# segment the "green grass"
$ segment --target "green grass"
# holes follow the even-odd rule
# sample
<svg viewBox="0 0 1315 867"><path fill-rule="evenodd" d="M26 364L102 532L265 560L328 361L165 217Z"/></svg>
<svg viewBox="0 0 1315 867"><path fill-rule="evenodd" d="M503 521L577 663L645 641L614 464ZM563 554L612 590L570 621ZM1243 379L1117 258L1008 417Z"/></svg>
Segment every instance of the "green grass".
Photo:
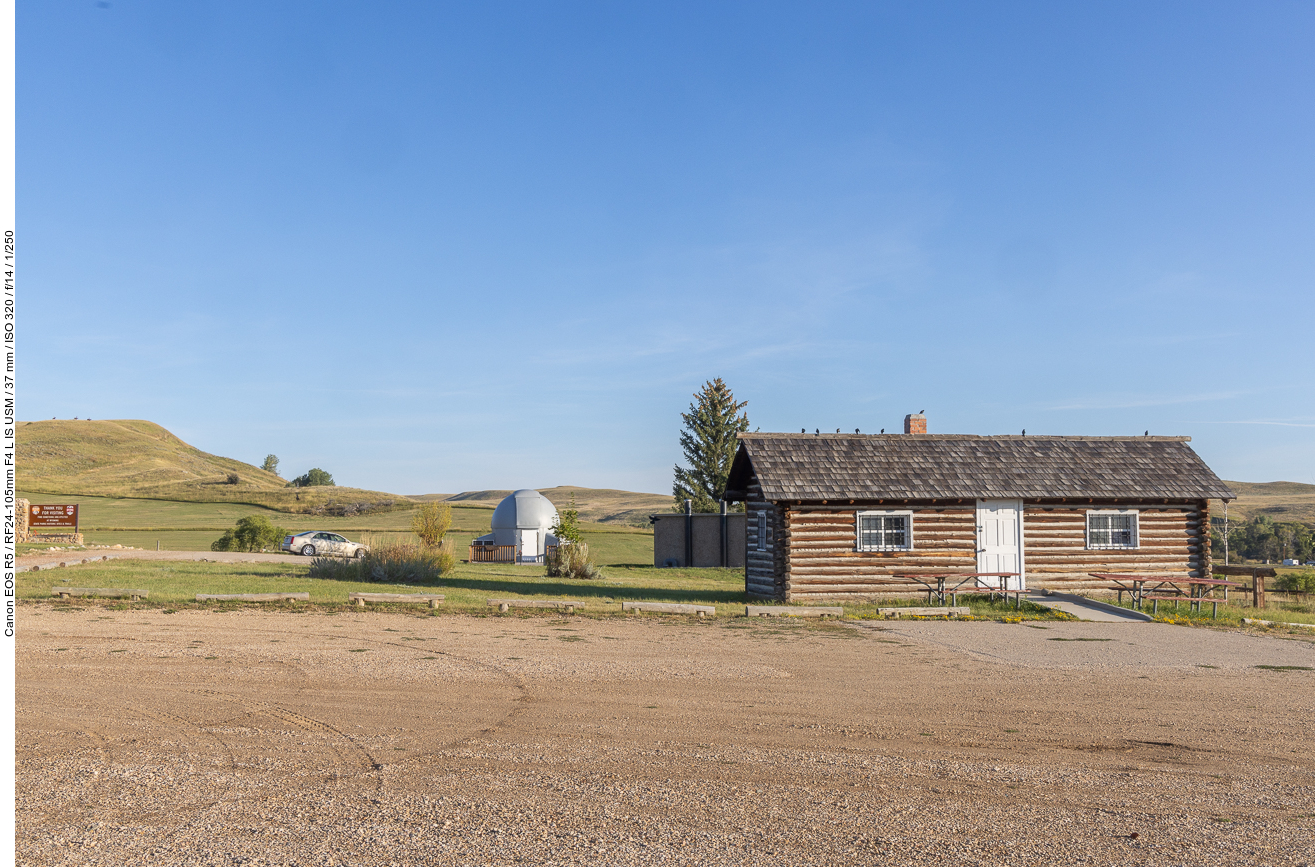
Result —
<svg viewBox="0 0 1315 867"><path fill-rule="evenodd" d="M17 594L22 600L49 600L52 586L136 588L148 590L150 596L142 603L71 601L60 605L146 606L174 610L197 607L224 608L241 607L242 603L195 603L196 593L227 594L273 592L308 592L311 606L346 609L348 594L355 591L441 593L447 597L439 612L491 614L488 598L571 599L584 603L581 612L588 615L620 615L623 601L671 602L716 605L724 615L742 614L741 605L759 602L744 595L743 572L737 569L659 569L651 566L623 565L606 566L602 580L575 581L545 577L543 566L499 564L462 564L449 576L434 584L388 584L310 578L307 564L251 564L118 560L67 568L18 573ZM975 599L970 603L974 616L1016 622L1020 619L1064 619L1047 609L1026 605L1020 614L1006 603ZM876 604L844 604L848 618L876 617ZM514 610L505 616L540 616L543 612ZM297 609L304 604L288 603L275 607ZM418 606L409 610L427 614L429 610Z"/></svg>
<svg viewBox="0 0 1315 867"><path fill-rule="evenodd" d="M575 599L586 603L586 611L620 612L620 601L658 601L724 605L745 602L742 574L737 570L661 570L650 567L610 567L604 579L579 583L544 577L542 565L464 564L439 583L430 585L407 585L313 579L307 576L308 564L228 564L181 561L110 561L98 564L17 574L19 599L49 599L52 586L127 587L149 590L151 606L190 607L197 593L308 592L313 604L345 605L350 591L445 593L444 610L489 612L487 598L502 597Z"/></svg>
<svg viewBox="0 0 1315 867"><path fill-rule="evenodd" d="M1244 618L1271 620L1277 623L1315 623L1315 604L1307 602L1295 603L1290 600L1288 595L1269 591L1266 595L1266 605L1262 610L1249 606L1249 594L1234 591L1227 605L1220 599L1217 619L1212 618L1211 600L1204 601L1199 612L1190 610L1188 601L1184 598L1175 609L1173 601L1160 601L1158 621L1190 625L1240 628L1248 626L1242 622ZM1151 603L1146 602L1143 609L1148 615L1153 609ZM1125 601L1121 607L1132 609L1131 603ZM1111 604L1117 604L1113 600L1104 599Z"/></svg>
<svg viewBox="0 0 1315 867"><path fill-rule="evenodd" d="M160 549L178 551L208 551L212 542L244 516L260 514L289 531L320 529L335 531L368 544L370 536L415 540L410 531L413 509L346 518L320 517L286 513L256 506L227 503L198 503L161 500L70 495L48 495L19 492L34 503L78 503L80 524L87 544L107 546L117 544L148 550ZM600 564L647 564L652 562L652 531L615 524L583 523L585 539ZM453 525L449 535L462 557L473 538L489 532L492 510L482 505L465 505L452 503ZM33 542L26 550L42 550L47 545Z"/></svg>

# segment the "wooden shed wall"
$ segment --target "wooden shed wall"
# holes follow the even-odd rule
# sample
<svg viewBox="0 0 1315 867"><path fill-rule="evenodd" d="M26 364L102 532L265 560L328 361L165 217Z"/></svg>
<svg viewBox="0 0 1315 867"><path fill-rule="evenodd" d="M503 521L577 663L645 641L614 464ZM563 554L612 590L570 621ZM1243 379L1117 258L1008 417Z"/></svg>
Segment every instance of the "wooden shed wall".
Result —
<svg viewBox="0 0 1315 867"><path fill-rule="evenodd" d="M748 492L749 525L747 534L746 593L796 602L823 595L867 596L899 591L891 583L897 576L953 571L975 571L977 542L975 505L911 506L914 544L910 551L862 552L856 550L856 512L871 509L887 509L890 505L858 505L842 508L819 506L779 506L764 501L755 478ZM1025 504L1023 524L1024 561L1029 587L1062 586L1076 587L1093 583L1089 571L1143 572L1200 576L1209 557L1207 502L1171 505L1095 503L1080 507ZM1086 548L1086 511L1112 508L1139 509L1139 547L1135 549L1093 550ZM757 551L757 512L768 513L766 551Z"/></svg>
<svg viewBox="0 0 1315 867"><path fill-rule="evenodd" d="M1175 574L1201 578L1208 569L1210 552L1208 500L1194 504L1160 505L1115 503L1073 507L1026 506L1024 518L1025 563L1029 587L1065 584L1074 587L1096 583L1087 573L1096 572ZM1139 512L1139 546L1134 549L1086 549L1086 513L1089 509L1136 508Z"/></svg>
<svg viewBox="0 0 1315 867"><path fill-rule="evenodd" d="M913 549L908 551L862 552L855 550L857 512L872 508L890 508L886 506L856 506L842 509L792 507L785 511L785 538L790 548L783 585L791 600L815 594L849 594L868 595L893 591L890 582L900 575L954 571L974 571L976 561L976 534L974 507L913 508Z"/></svg>
<svg viewBox="0 0 1315 867"><path fill-rule="evenodd" d="M746 492L746 504L747 522L745 538L746 547L745 560L746 594L767 598L783 598L782 578L784 573L784 562L783 549L777 542L781 537L781 508L764 500L757 478L753 476ZM759 551L759 515L766 513L766 535Z"/></svg>

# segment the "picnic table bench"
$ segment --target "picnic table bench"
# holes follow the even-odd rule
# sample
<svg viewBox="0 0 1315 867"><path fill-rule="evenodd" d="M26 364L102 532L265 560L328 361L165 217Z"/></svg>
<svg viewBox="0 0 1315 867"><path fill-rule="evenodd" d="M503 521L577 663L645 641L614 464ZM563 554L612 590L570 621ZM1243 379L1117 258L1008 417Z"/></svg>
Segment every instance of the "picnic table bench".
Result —
<svg viewBox="0 0 1315 867"><path fill-rule="evenodd" d="M51 594L62 599L76 596L80 597L85 596L115 598L129 598L134 601L145 598L149 595L147 590L137 589L107 588L89 588L57 587L51 589Z"/></svg>
<svg viewBox="0 0 1315 867"><path fill-rule="evenodd" d="M427 603L430 608L437 608L445 599L444 594L425 594L421 593L413 594L367 592L349 593L349 602L353 602L358 607L365 607L367 602L378 603Z"/></svg>
<svg viewBox="0 0 1315 867"><path fill-rule="evenodd" d="M1015 608L1020 607L1019 596L1026 591L1020 588L1008 588L1008 578L1018 578L1020 573L947 572L939 573L909 574L898 576L902 580L919 584L926 588L928 605L932 604L934 598L938 604L945 606L947 593L953 605L957 605L957 594L962 593L987 592L993 594L998 593L1015 595ZM976 586L985 579L997 579L994 583L1000 586ZM973 587L967 588L963 586L971 582L975 583Z"/></svg>
<svg viewBox="0 0 1315 867"><path fill-rule="evenodd" d="M1191 609L1199 612L1203 601L1212 601L1212 618L1217 619L1219 599L1212 595L1215 588L1223 588L1225 592L1223 601L1227 602L1227 592L1230 587L1241 586L1236 582L1215 579L1183 577L1171 575L1151 575L1091 572L1091 576L1112 582L1118 591L1118 599L1121 604L1123 592L1129 592L1135 608L1142 610L1145 601L1152 601L1153 614L1158 614L1158 601L1174 601L1187 600ZM1148 592L1147 584L1155 584ZM1185 591L1179 585L1188 587Z"/></svg>
<svg viewBox="0 0 1315 867"><path fill-rule="evenodd" d="M569 614L574 613L575 609L584 607L584 603L572 600L537 600L515 599L488 599L487 604L492 607L497 607L500 612L506 612L511 608L550 608L562 610Z"/></svg>
<svg viewBox="0 0 1315 867"><path fill-rule="evenodd" d="M196 602L218 601L271 602L286 601L309 601L310 594L306 592L286 592L276 593L249 593L227 594L196 594Z"/></svg>

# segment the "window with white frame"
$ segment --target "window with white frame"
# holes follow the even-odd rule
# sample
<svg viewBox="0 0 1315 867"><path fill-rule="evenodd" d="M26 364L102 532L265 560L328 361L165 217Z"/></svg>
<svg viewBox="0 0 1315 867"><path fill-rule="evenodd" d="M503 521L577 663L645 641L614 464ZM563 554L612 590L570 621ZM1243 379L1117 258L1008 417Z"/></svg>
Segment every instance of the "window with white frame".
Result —
<svg viewBox="0 0 1315 867"><path fill-rule="evenodd" d="M758 511L757 516L756 551L766 551L767 522L767 515L766 511Z"/></svg>
<svg viewBox="0 0 1315 867"><path fill-rule="evenodd" d="M857 551L887 551L910 550L913 546L911 511L866 511L857 513Z"/></svg>
<svg viewBox="0 0 1315 867"><path fill-rule="evenodd" d="M1138 510L1094 510L1087 512L1087 549L1138 549Z"/></svg>

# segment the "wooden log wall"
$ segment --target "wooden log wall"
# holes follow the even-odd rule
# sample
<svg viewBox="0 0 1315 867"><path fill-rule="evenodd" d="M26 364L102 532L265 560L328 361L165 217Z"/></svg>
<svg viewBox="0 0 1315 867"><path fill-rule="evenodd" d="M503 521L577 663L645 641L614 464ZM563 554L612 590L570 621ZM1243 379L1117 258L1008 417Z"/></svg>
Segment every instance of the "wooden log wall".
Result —
<svg viewBox="0 0 1315 867"><path fill-rule="evenodd" d="M748 491L749 526L746 536L746 593L793 602L819 596L868 596L913 591L917 586L893 584L900 576L952 571L976 571L976 505L912 506L913 549L907 551L861 552L857 550L856 512L872 509L892 509L891 505L858 505L842 508L822 506L780 506L764 501L755 477ZM1093 503L1080 506L1025 505L1023 530L1025 567L1028 587L1056 586L1071 589L1101 585L1087 573L1099 571L1204 576L1209 568L1209 526L1207 502L1168 504ZM1139 509L1139 546L1135 549L1088 549L1086 545L1086 514L1090 509ZM764 510L768 516L765 550L757 551L757 514Z"/></svg>
<svg viewBox="0 0 1315 867"><path fill-rule="evenodd" d="M891 506L858 506L840 509L804 506L785 509L788 555L782 587L786 600L797 601L816 595L850 595L867 596L901 591L900 587L891 585L900 575L976 570L975 507L912 508L913 549L907 551L857 552L857 512L872 509L887 509Z"/></svg>
<svg viewBox="0 0 1315 867"><path fill-rule="evenodd" d="M1064 585L1070 587L1099 584L1088 573L1097 572L1174 574L1186 577L1205 577L1209 567L1209 537L1208 506L1204 503L1165 505L1110 503L1077 507L1048 507L1026 506L1024 519L1025 563L1029 587ZM1134 549L1087 549L1086 544L1086 514L1089 509L1108 509L1135 508L1139 510L1139 546Z"/></svg>

